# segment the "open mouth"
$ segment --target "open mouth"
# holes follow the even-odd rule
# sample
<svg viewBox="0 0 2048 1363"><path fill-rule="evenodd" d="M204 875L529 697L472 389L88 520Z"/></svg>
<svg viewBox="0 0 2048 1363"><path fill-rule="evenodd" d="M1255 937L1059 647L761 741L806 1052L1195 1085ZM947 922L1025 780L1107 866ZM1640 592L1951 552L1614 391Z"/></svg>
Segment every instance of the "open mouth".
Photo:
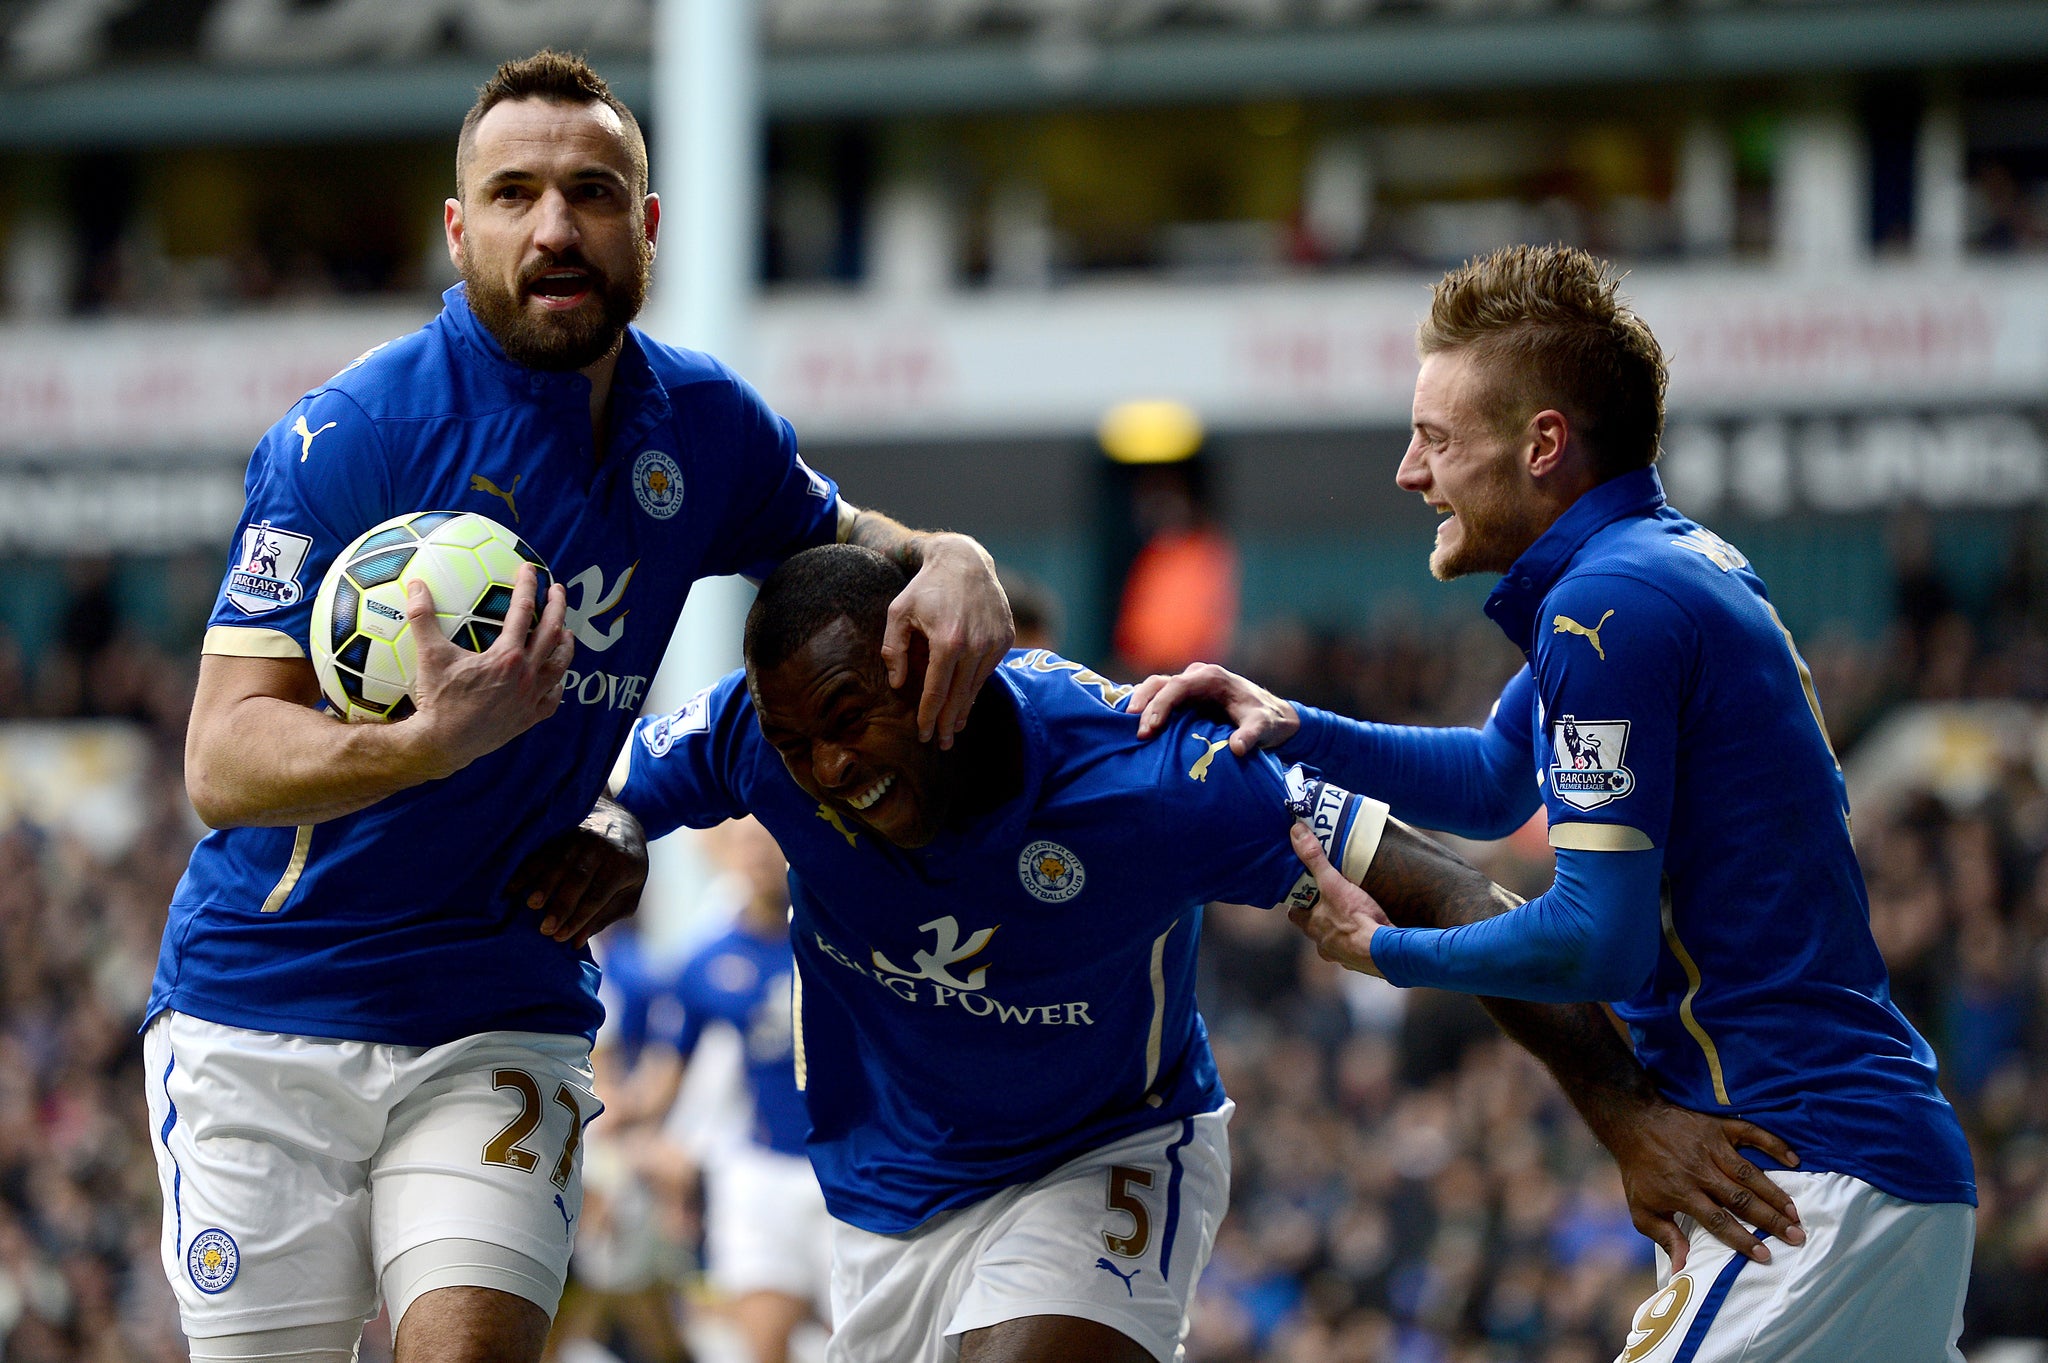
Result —
<svg viewBox="0 0 2048 1363"><path fill-rule="evenodd" d="M893 773L882 777L867 789L848 799L847 803L856 811L865 812L878 802L894 785L896 778Z"/></svg>
<svg viewBox="0 0 2048 1363"><path fill-rule="evenodd" d="M526 284L527 295L552 308L566 308L575 306L589 297L593 290L594 279L589 271L577 269L558 269L541 273Z"/></svg>

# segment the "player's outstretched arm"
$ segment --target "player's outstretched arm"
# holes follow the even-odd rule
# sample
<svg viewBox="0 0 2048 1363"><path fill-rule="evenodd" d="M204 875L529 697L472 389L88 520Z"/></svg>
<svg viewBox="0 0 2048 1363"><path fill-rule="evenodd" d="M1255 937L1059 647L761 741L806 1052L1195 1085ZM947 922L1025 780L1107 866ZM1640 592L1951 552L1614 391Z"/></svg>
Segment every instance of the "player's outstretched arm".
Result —
<svg viewBox="0 0 2048 1363"><path fill-rule="evenodd" d="M559 583L551 587L546 608L535 622L535 579L531 568L522 568L502 634L489 650L474 654L458 648L440 634L426 587L414 583L406 612L417 637L419 665L415 714L394 724L344 724L316 709L319 689L310 662L294 659L207 655L203 657L186 742L185 783L196 813L211 827L305 825L343 817L407 788L452 774L549 716L560 703L562 680L575 645L565 626L566 596Z"/></svg>
<svg viewBox="0 0 2048 1363"><path fill-rule="evenodd" d="M1798 1156L1777 1137L1747 1121L1690 1111L1665 1100L1636 1059L1610 1010L1595 1004L1546 1004L1482 997L1481 1002L1506 1034L1548 1067L1596 1137L1618 1160L1635 1228L1667 1250L1675 1270L1684 1266L1688 1243L1673 1219L1678 1212L1691 1216L1718 1239L1754 1260L1768 1263L1770 1252L1744 1227L1745 1221L1792 1245L1805 1242L1794 1202L1738 1149L1757 1148L1786 1166L1797 1166ZM1319 953L1342 964L1356 937L1369 935L1374 921L1406 927L1453 928L1492 917L1522 902L1441 844L1389 819L1360 888L1338 874L1304 825L1296 825L1295 844L1314 873L1321 898L1313 910L1294 909L1289 916L1318 943Z"/></svg>
<svg viewBox="0 0 2048 1363"><path fill-rule="evenodd" d="M844 539L884 554L913 574L911 582L890 606L882 650L892 687L902 687L913 673L913 634L922 637L927 647L927 665L918 714L921 738L950 748L980 688L1014 642L1015 632L1008 601L996 577L992 558L973 538L955 533L912 531L880 512L856 510Z"/></svg>
<svg viewBox="0 0 2048 1363"><path fill-rule="evenodd" d="M1192 704L1209 704L1224 709L1234 727L1229 741L1231 751L1241 757L1260 749L1277 749L1299 732L1300 716L1293 704L1251 681L1214 663L1193 663L1176 675L1152 675L1137 685L1125 703L1126 711L1140 715L1138 737L1150 738L1160 730L1175 709Z"/></svg>

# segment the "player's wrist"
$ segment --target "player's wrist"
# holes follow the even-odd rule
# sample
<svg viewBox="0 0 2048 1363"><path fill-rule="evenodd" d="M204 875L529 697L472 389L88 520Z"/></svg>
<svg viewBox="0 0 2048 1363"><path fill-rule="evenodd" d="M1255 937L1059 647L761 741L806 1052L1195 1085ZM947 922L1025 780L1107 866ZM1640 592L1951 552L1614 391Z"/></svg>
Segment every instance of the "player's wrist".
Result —
<svg viewBox="0 0 2048 1363"><path fill-rule="evenodd" d="M388 736L393 745L396 773L403 782L402 788L452 776L470 764L480 753L466 753L456 734L448 732L438 713L422 709L406 719L380 728L365 728L370 732Z"/></svg>
<svg viewBox="0 0 2048 1363"><path fill-rule="evenodd" d="M918 568L955 569L968 572L979 571L994 572L993 559L974 538L956 532L934 531L917 534L911 541L911 553L915 556Z"/></svg>

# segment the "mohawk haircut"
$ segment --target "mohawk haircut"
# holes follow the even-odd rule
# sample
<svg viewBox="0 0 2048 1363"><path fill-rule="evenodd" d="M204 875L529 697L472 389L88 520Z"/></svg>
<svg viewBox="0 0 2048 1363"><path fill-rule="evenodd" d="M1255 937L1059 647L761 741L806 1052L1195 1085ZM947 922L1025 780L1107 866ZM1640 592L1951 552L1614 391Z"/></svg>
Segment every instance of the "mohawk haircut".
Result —
<svg viewBox="0 0 2048 1363"><path fill-rule="evenodd" d="M649 164L644 135L633 112L611 92L606 81L579 56L544 48L528 57L504 62L479 89L477 98L463 119L458 138L456 165L457 199L462 199L466 193L465 167L473 147L478 124L497 104L535 98L565 104L602 104L619 116L633 175L633 192L644 197L649 187Z"/></svg>
<svg viewBox="0 0 2048 1363"><path fill-rule="evenodd" d="M743 648L749 679L776 668L842 617L850 621L863 637L871 639L876 666L881 666L880 651L889 605L907 584L907 575L896 563L870 548L843 543L814 547L784 560L762 584L745 624Z"/></svg>
<svg viewBox="0 0 2048 1363"><path fill-rule="evenodd" d="M1658 458L1668 371L1660 347L1649 329L1619 293L1620 276L1611 265L1580 249L1554 245L1508 247L1472 260L1446 275L1434 288L1430 313L1418 331L1417 348L1421 356L1466 350L1481 360L1488 379L1491 421L1503 435L1519 431L1534 413L1551 407L1564 413L1590 452L1599 481L1651 465Z"/></svg>

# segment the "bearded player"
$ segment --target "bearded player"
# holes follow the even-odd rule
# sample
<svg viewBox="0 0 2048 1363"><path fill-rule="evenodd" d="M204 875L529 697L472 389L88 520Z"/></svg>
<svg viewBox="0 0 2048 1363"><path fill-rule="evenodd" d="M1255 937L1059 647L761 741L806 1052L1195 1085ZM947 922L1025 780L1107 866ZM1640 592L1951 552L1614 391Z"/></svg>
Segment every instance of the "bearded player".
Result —
<svg viewBox="0 0 2048 1363"><path fill-rule="evenodd" d="M587 1057L601 1013L587 937L635 903L645 864L627 854L594 871L597 847L637 849L632 821L594 804L694 581L709 574L764 574L789 553L842 538L876 546L912 574L885 641L901 681L914 629L935 660L917 704L921 733L945 745L1010 638L1009 616L986 554L963 536L919 535L847 504L798 458L792 429L714 358L665 346L628 325L643 301L660 218L634 116L580 60L549 52L499 68L463 122L444 231L462 278L430 325L368 353L300 402L262 439L251 462L238 551L209 624L188 737L185 776L194 807L210 826L173 898L148 1012L149 1097L163 1193L163 1254L195 1360L347 1360L382 1298L402 1363L535 1360L559 1297L580 1200L579 1134L597 1111ZM389 516L428 509L474 510L507 522L554 567L545 601L524 569L501 637L480 655L441 638L423 586L407 603L420 658L415 713L391 725L342 725L320 711L306 632L316 588L341 547Z"/></svg>

